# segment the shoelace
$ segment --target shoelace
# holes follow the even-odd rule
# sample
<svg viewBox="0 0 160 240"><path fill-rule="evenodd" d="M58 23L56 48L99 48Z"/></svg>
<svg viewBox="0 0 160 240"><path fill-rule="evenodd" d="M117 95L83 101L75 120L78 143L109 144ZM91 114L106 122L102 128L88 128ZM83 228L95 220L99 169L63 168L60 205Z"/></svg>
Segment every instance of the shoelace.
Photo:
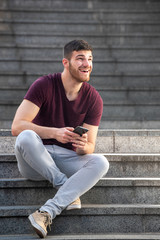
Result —
<svg viewBox="0 0 160 240"><path fill-rule="evenodd" d="M50 232L51 230L52 218L51 217L48 213L44 212L40 212L43 214L44 218L44 224L46 227L46 229L48 225L49 227Z"/></svg>

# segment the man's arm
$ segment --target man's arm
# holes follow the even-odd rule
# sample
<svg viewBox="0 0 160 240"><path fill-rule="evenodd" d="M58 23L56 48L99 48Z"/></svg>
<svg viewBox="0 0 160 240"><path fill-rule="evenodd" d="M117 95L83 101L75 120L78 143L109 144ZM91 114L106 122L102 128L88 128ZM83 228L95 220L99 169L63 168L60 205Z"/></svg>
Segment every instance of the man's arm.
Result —
<svg viewBox="0 0 160 240"><path fill-rule="evenodd" d="M73 128L68 127L64 128L57 128L45 127L34 124L32 121L36 116L38 113L40 109L39 107L30 101L26 100L23 100L16 113L12 124L12 135L15 136L16 136L22 132L22 131L27 129L35 131L42 139L55 139L60 142L65 143L70 142L73 136L71 131L73 131Z"/></svg>
<svg viewBox="0 0 160 240"><path fill-rule="evenodd" d="M73 141L73 146L76 147L76 152L79 154L90 154L94 152L96 140L98 130L98 126L95 126L84 123L83 126L84 127L90 130L85 134L81 135L83 136L81 137L77 135L76 139L75 137Z"/></svg>

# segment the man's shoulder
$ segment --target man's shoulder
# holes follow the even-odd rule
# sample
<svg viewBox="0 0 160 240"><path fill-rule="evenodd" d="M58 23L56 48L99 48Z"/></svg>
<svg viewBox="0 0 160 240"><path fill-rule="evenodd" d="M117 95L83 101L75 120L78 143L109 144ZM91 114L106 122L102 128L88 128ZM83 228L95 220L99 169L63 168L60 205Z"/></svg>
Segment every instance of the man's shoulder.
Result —
<svg viewBox="0 0 160 240"><path fill-rule="evenodd" d="M84 84L84 91L86 91L92 95L95 96L99 96L99 92L95 89L95 87L86 82Z"/></svg>
<svg viewBox="0 0 160 240"><path fill-rule="evenodd" d="M40 77L35 81L41 81L41 82L49 80L48 81L50 82L56 80L57 80L61 77L61 73L56 73L52 74L44 75Z"/></svg>

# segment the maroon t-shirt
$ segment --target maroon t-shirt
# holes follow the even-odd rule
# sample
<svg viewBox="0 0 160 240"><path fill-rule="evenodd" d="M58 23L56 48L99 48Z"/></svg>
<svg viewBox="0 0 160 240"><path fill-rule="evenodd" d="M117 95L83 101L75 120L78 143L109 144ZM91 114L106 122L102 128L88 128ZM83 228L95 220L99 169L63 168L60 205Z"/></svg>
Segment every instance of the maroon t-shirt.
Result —
<svg viewBox="0 0 160 240"><path fill-rule="evenodd" d="M61 77L61 73L57 73L41 77L32 84L24 98L34 103L40 108L39 112L33 121L33 123L41 126L61 128L64 127L72 127L74 128L85 123L92 125L97 126L99 125L102 114L103 108L103 102L98 92L89 84L85 82L83 83L78 96L75 101L69 101L66 96L65 91ZM59 142L54 139L41 139L45 145L50 145L54 144L70 149L74 150L71 143L63 144Z"/></svg>

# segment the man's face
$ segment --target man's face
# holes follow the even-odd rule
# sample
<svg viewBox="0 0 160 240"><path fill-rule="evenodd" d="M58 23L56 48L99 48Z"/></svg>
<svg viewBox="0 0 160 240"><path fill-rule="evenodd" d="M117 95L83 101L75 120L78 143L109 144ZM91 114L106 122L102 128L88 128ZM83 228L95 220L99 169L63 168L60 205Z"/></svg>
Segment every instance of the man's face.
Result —
<svg viewBox="0 0 160 240"><path fill-rule="evenodd" d="M76 81L80 82L84 82L89 81L91 72L92 70L92 61L93 59L92 52L87 50L82 50L78 51L73 51L71 58L69 61L69 70L70 74Z"/></svg>

